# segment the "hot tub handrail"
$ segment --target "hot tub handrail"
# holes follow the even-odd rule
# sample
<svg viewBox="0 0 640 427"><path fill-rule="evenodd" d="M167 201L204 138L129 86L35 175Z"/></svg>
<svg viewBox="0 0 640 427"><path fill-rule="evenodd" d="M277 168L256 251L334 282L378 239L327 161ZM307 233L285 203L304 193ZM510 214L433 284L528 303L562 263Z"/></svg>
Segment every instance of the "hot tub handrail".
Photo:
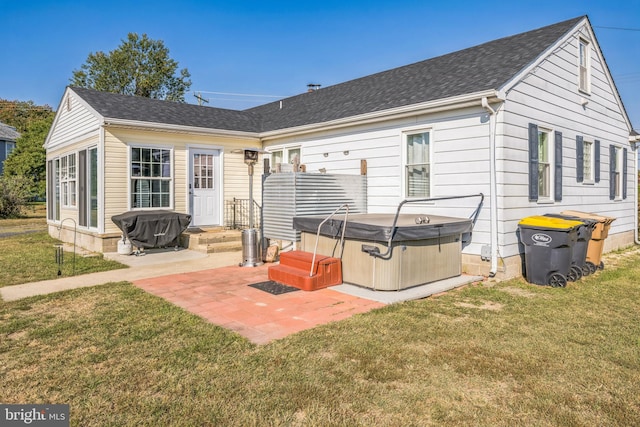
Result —
<svg viewBox="0 0 640 427"><path fill-rule="evenodd" d="M476 209L472 214L474 224L484 200L484 193L478 193L476 194L457 196L452 196L431 198L415 199L405 199L398 205L391 228L391 230L387 244L387 249L385 253L380 253L376 251L372 251L368 252L371 256L384 259L389 256L392 250L392 241L397 230L397 223L401 209L405 204L422 202L446 200L459 199L475 197L480 197L480 201Z"/></svg>
<svg viewBox="0 0 640 427"><path fill-rule="evenodd" d="M348 204L342 204L328 216L320 223L317 229L316 239L313 253L310 273L309 277L313 276L315 260L316 256L318 243L320 234L320 230L323 224L327 222L330 219L338 212L345 207L345 213L344 224L343 222L340 244L341 249L340 258L342 258L344 248L343 245L349 210Z"/></svg>

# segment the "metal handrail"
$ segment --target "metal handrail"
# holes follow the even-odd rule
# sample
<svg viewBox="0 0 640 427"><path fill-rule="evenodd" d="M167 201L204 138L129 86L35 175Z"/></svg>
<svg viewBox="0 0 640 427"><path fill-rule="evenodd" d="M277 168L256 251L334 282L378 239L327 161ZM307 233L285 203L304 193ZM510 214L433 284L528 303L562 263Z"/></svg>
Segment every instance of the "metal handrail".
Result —
<svg viewBox="0 0 640 427"><path fill-rule="evenodd" d="M348 218L349 208L348 204L342 204L321 222L318 227L317 231L315 244L314 249L309 277L313 276L314 267L317 250L318 243L320 232L321 226L325 223L330 219L339 211L343 208L346 208L345 217L343 225L340 243L341 249L340 258L342 258L344 247L343 248L345 232Z"/></svg>
<svg viewBox="0 0 640 427"><path fill-rule="evenodd" d="M460 196L454 196L433 198L417 199L405 199L398 205L387 243L387 251L382 254L376 251L366 251L370 256L385 259L390 256L392 249L392 242L397 230L397 223L401 209L405 204L410 203L446 200L467 198L474 197L480 197L480 201L477 208L472 214L470 218L473 218L473 223L475 223L484 200L484 194L482 193Z"/></svg>

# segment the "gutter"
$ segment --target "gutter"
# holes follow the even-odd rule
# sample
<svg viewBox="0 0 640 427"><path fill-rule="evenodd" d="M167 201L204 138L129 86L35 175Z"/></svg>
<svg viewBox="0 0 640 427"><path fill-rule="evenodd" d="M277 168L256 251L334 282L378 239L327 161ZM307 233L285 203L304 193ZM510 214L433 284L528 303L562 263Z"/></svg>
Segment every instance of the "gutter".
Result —
<svg viewBox="0 0 640 427"><path fill-rule="evenodd" d="M493 278L496 274L498 270L498 230L497 189L496 151L496 145L497 111L492 108L488 101L487 97L482 97L482 106L489 114L490 161L490 235L491 257L491 264L489 277Z"/></svg>
<svg viewBox="0 0 640 427"><path fill-rule="evenodd" d="M151 130L162 131L168 131L180 133L215 136L229 137L238 138L259 139L259 134L254 132L226 130L222 129L214 129L190 126L178 125L162 123L144 122L133 120L105 118L103 120L103 125L122 128Z"/></svg>
<svg viewBox="0 0 640 427"><path fill-rule="evenodd" d="M311 133L320 130L332 130L357 125L373 123L418 115L468 107L473 107L477 106L479 101L484 98L500 100L499 93L494 89L474 93L430 101L353 116L317 123L289 128L263 132L258 135L264 143L272 139L296 136Z"/></svg>
<svg viewBox="0 0 640 427"><path fill-rule="evenodd" d="M634 217L634 242L636 245L640 245L640 238L638 229L639 225L638 200L639 202L638 187L638 174L639 170L638 163L638 146L640 143L640 134L639 134L633 130L629 139L632 148L635 153L634 164L634 196L635 205L636 209Z"/></svg>

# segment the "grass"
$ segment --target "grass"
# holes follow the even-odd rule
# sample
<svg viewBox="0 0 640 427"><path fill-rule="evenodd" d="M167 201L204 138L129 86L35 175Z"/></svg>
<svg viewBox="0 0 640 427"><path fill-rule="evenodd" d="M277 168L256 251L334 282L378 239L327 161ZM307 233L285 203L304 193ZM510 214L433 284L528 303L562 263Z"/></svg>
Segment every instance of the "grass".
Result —
<svg viewBox="0 0 640 427"><path fill-rule="evenodd" d="M54 245L61 241L51 238L46 231L46 224L44 204L36 204L23 218L0 220L0 273L0 287L58 278L58 266L56 262ZM64 252L63 264L60 271L63 277L69 276L73 274L78 275L127 267L117 262L105 259L101 254L89 257L85 257L75 254L75 267L73 252Z"/></svg>
<svg viewBox="0 0 640 427"><path fill-rule="evenodd" d="M7 403L70 403L72 425L324 426L477 426L615 426L640 424L640 252L621 252L605 260L608 268L562 289L534 286L518 280L472 286L433 298L394 305L300 333L264 346L255 346L234 333L211 324L124 282L0 304L0 401Z"/></svg>

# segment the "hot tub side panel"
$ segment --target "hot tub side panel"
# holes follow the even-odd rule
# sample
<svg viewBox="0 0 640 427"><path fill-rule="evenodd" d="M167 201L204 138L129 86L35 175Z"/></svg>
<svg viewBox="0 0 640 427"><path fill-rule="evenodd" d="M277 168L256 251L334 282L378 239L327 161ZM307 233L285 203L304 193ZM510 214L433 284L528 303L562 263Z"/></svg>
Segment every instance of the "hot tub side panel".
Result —
<svg viewBox="0 0 640 427"><path fill-rule="evenodd" d="M378 290L399 290L461 275L461 242L459 236L454 235L434 239L412 240L392 243L393 248L390 259L375 258L362 251L362 244L377 247L381 253L385 253L387 249L386 244L375 242L353 239L346 239L344 243L344 252L342 258L343 282ZM340 256L339 240L321 235L318 241L317 254L329 256ZM301 250L313 252L315 245L316 237L315 233L301 232Z"/></svg>

